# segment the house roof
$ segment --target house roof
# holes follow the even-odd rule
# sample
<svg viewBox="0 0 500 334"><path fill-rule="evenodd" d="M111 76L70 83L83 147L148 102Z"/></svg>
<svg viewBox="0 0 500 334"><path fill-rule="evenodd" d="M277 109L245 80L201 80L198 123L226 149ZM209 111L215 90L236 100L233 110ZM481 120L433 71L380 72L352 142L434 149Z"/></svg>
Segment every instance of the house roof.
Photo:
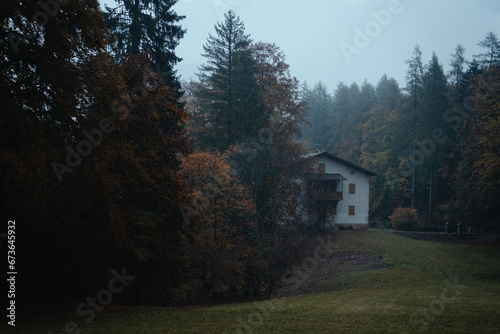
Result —
<svg viewBox="0 0 500 334"><path fill-rule="evenodd" d="M361 167L355 164L324 151L325 152L313 153L305 154L303 157L305 158L318 157L322 156L338 162L357 170L366 174L369 176L377 176L377 174Z"/></svg>

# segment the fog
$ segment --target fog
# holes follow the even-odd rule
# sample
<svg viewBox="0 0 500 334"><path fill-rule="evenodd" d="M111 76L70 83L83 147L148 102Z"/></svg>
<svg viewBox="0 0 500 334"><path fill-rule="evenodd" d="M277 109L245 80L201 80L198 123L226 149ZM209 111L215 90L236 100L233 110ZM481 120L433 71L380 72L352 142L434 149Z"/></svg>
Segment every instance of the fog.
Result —
<svg viewBox="0 0 500 334"><path fill-rule="evenodd" d="M449 59L457 44L461 43L466 49L466 60L479 52L477 44L489 31L500 32L500 2L493 0L470 1L392 0L314 0L305 2L294 0L180 0L174 8L181 15L187 16L182 25L188 30L176 51L183 60L177 68L183 80L196 79L197 68L205 59L200 55L209 33L214 34L214 23L222 21L224 12L232 8L246 25L246 32L255 41L275 43L285 52L292 74L302 81L306 80L311 86L321 80L331 90L341 81L348 83L356 82L361 83L365 78L374 85L384 73L393 77L403 86L407 68L405 60L409 59L416 44L420 45L423 52L423 59L426 64L434 51L445 68L449 69Z"/></svg>

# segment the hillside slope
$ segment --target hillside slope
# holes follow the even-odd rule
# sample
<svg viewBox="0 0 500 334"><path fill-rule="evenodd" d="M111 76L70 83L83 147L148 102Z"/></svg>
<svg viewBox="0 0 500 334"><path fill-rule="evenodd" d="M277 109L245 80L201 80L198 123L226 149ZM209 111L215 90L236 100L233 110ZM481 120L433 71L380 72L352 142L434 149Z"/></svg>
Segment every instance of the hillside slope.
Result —
<svg viewBox="0 0 500 334"><path fill-rule="evenodd" d="M500 249L496 246L467 245L442 243L414 240L391 233L367 231L338 231L330 241L326 236L313 239L309 255L285 273L285 283L272 296L290 296L258 302L207 307L170 308L109 306L88 325L74 313L78 302L68 307L60 306L59 312L53 308L49 311L33 310L28 323L20 323L23 333L63 332L68 321L74 321L84 333L376 333L500 333ZM332 247L326 252L320 252L326 245Z"/></svg>

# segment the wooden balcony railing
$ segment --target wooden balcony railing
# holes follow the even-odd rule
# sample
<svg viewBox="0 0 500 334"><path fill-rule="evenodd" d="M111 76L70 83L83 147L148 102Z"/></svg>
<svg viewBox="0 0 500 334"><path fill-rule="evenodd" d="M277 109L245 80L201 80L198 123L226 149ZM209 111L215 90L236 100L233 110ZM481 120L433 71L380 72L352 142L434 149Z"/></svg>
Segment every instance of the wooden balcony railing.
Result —
<svg viewBox="0 0 500 334"><path fill-rule="evenodd" d="M321 189L310 189L309 191L309 195L312 200L319 201L339 201L343 199L342 192L334 192Z"/></svg>

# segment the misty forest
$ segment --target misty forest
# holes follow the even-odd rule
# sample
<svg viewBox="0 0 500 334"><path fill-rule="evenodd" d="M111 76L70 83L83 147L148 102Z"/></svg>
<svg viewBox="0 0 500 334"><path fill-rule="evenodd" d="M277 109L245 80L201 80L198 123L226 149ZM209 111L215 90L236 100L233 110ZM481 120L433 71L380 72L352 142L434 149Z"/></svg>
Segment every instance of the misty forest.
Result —
<svg viewBox="0 0 500 334"><path fill-rule="evenodd" d="M135 306L199 305L267 299L282 285L284 276L301 260L312 239L332 236L337 255L350 250L368 231L338 231L304 219L300 181L318 169L305 154L325 151L376 174L369 179L369 228L375 230L444 234L448 226L456 239L457 224L473 236L500 231L500 38L492 31L476 38L482 52L466 60L467 45L457 45L454 52L443 59L416 44L413 53L406 55L406 82L399 82L386 74L376 82L339 82L335 88L294 78L280 45L255 40L235 11L229 10L207 35L203 49L204 64L199 68L196 80L186 81L174 71L180 60L175 50L187 31L182 26L183 17L173 7L177 1L119 0L115 8L101 8L97 0L43 2L44 15L36 1L3 0L0 5L0 86L1 106L0 131L0 209L3 221L16 220L17 292L25 300L46 297L81 301L103 288L123 268L135 278L122 293L113 296L113 303ZM393 242L406 248L397 234L380 233L376 238L390 238L373 247L390 263L401 258L386 256L378 247ZM488 276L498 293L498 260ZM412 246L428 253L427 243L420 241ZM395 263L380 272L398 269ZM69 305L73 315L78 302Z"/></svg>

